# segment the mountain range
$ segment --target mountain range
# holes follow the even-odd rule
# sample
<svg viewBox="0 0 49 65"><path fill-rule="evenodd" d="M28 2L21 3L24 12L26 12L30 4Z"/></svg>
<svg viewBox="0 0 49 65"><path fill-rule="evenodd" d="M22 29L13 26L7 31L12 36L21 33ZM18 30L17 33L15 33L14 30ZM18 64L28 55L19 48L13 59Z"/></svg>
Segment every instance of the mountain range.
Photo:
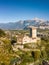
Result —
<svg viewBox="0 0 49 65"><path fill-rule="evenodd" d="M5 23L0 23L0 27L1 29L10 30L18 30L16 29L21 30L19 29L23 30L21 29L27 29L28 26L36 26L37 27L43 24L45 25L49 25L49 21L46 21L42 19L36 18L35 18L31 20L21 20L17 22L13 22Z"/></svg>

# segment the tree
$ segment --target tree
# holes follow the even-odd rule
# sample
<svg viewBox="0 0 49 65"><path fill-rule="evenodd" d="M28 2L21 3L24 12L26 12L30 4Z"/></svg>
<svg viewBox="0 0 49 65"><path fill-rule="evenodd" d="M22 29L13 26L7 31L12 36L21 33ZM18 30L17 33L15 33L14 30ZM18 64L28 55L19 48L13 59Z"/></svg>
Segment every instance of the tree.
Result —
<svg viewBox="0 0 49 65"><path fill-rule="evenodd" d="M0 30L0 37L5 36L5 32L1 29Z"/></svg>

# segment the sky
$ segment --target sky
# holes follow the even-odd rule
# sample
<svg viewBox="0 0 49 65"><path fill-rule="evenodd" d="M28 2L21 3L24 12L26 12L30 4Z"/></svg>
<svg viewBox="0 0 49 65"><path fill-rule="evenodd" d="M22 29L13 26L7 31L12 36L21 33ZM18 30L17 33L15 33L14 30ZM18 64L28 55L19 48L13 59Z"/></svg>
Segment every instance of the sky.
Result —
<svg viewBox="0 0 49 65"><path fill-rule="evenodd" d="M15 22L21 20L29 20L35 18L35 17L40 18L45 20L49 20L49 0L0 0L0 23L2 23Z"/></svg>

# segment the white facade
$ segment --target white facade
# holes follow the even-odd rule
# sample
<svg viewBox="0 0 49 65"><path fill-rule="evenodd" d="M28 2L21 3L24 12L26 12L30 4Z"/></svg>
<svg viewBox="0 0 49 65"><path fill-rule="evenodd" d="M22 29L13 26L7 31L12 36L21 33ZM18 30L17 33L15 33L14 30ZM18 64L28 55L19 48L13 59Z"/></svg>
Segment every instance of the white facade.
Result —
<svg viewBox="0 0 49 65"><path fill-rule="evenodd" d="M37 40L35 37L34 39L27 36L24 36L23 40L23 44L28 43L32 43L35 42L33 43L37 42Z"/></svg>
<svg viewBox="0 0 49 65"><path fill-rule="evenodd" d="M35 31L37 30L32 28L32 38L36 38L37 37L36 33L38 32Z"/></svg>

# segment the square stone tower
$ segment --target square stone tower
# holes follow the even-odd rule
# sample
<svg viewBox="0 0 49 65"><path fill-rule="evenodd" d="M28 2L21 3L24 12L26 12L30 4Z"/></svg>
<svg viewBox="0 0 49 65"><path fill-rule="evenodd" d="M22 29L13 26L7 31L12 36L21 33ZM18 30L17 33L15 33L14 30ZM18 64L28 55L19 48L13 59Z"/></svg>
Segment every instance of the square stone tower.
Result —
<svg viewBox="0 0 49 65"><path fill-rule="evenodd" d="M28 27L30 28L30 37L35 38L37 37L37 28L32 26Z"/></svg>

